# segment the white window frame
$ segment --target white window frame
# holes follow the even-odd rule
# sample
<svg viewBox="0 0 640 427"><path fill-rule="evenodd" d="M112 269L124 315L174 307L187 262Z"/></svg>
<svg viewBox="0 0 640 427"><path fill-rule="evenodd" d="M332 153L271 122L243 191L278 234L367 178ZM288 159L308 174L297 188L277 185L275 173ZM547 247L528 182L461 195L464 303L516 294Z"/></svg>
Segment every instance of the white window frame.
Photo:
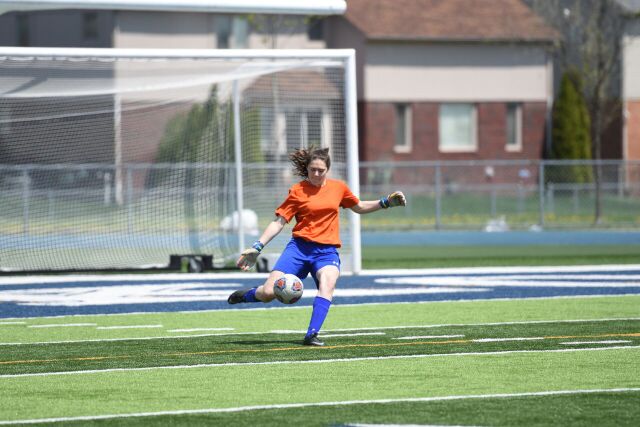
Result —
<svg viewBox="0 0 640 427"><path fill-rule="evenodd" d="M395 104L395 110L396 118L401 118L401 120L396 120L396 128L394 144L394 153L410 153L412 150L412 109L411 104L404 103ZM399 141L398 133L401 126L403 130L403 141Z"/></svg>
<svg viewBox="0 0 640 427"><path fill-rule="evenodd" d="M508 133L508 126L507 128L505 146L505 151L510 152L518 152L522 151L523 146L522 139L523 139L522 132L522 103L508 103L506 107L506 115L505 117L508 124L508 118L511 107L515 107L515 143L510 145L510 136Z"/></svg>
<svg viewBox="0 0 640 427"><path fill-rule="evenodd" d="M478 152L478 122L477 105L474 103L452 103L446 102L440 104L438 112L438 144L439 152L446 153L455 153ZM447 146L443 145L441 115L442 107L448 105L467 105L471 106L471 145L461 146Z"/></svg>

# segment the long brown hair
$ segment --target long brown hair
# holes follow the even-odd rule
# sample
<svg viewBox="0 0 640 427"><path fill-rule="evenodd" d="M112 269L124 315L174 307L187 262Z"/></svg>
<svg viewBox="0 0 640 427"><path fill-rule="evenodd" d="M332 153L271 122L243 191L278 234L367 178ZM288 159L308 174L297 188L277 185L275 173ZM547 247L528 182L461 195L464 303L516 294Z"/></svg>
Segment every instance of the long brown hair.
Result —
<svg viewBox="0 0 640 427"><path fill-rule="evenodd" d="M308 174L307 168L311 161L318 159L323 160L327 167L327 170L330 169L331 162L329 154L329 148L317 148L312 146L307 149L301 148L289 154L289 158L293 165L293 171L296 175L307 178Z"/></svg>

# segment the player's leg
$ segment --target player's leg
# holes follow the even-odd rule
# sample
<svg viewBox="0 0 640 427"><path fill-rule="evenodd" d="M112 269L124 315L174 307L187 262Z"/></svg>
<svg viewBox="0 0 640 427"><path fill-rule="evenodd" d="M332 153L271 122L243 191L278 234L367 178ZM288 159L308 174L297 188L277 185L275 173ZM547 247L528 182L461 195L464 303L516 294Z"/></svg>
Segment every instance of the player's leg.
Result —
<svg viewBox="0 0 640 427"><path fill-rule="evenodd" d="M273 287L276 279L284 274L283 272L273 269L263 284L257 287L248 289L241 289L234 292L228 297L228 304L249 303L262 302L267 303L272 301L275 297L273 293Z"/></svg>
<svg viewBox="0 0 640 427"><path fill-rule="evenodd" d="M331 304L336 284L340 274L339 266L340 264L337 253L323 256L320 261L316 263L316 267L320 267L315 273L314 277L318 289L318 293L314 300L312 313L308 329L303 342L306 345L312 345L321 346L325 344L319 340L317 336L328 314Z"/></svg>
<svg viewBox="0 0 640 427"><path fill-rule="evenodd" d="M293 274L297 276L302 280L308 275L309 269L305 258L298 249L293 239L291 240L277 261L268 277L262 285L255 288L238 290L231 294L228 299L229 304L262 302L267 303L272 301L275 297L273 290L274 282L285 273Z"/></svg>

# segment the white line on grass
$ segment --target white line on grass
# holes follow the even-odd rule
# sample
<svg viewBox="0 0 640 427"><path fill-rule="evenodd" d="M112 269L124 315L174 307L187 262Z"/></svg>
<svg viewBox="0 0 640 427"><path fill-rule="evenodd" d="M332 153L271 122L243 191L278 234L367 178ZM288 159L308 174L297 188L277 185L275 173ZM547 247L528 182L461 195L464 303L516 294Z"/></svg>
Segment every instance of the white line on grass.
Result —
<svg viewBox="0 0 640 427"><path fill-rule="evenodd" d="M26 326L29 328L45 328L66 327L81 327L96 326L96 323L70 323L68 324L48 324L36 325L32 325Z"/></svg>
<svg viewBox="0 0 640 427"><path fill-rule="evenodd" d="M7 322L0 322L0 326L7 325L23 325L27 323L24 321L9 321Z"/></svg>
<svg viewBox="0 0 640 427"><path fill-rule="evenodd" d="M561 342L558 344L567 345L575 345L596 344L616 344L629 343L633 341L627 340L604 340L602 341L581 341L565 342Z"/></svg>
<svg viewBox="0 0 640 427"><path fill-rule="evenodd" d="M387 335L383 332L366 332L364 333L358 333L326 334L327 335L323 334L319 335L323 338L340 337L364 336L383 335Z"/></svg>
<svg viewBox="0 0 640 427"><path fill-rule="evenodd" d="M481 343L486 342L498 342L519 341L544 340L546 338L542 337L515 337L513 338L490 338L476 339L470 340L473 342L477 342Z"/></svg>
<svg viewBox="0 0 640 427"><path fill-rule="evenodd" d="M495 399L528 397L551 396L582 394L607 393L618 393L639 392L640 388L614 388L612 389L554 390L550 391L469 395L458 395L427 397L380 399L325 402L298 403L248 406L224 408L214 408L183 410L101 415L20 420L0 421L0 425L45 423L109 419L177 415L209 414L218 413L229 413L261 410L335 406L378 404L409 403L423 403L443 401L474 399Z"/></svg>
<svg viewBox="0 0 640 427"><path fill-rule="evenodd" d="M210 331L232 331L235 329L233 328L192 328L190 329L175 329L167 330L167 332L191 332Z"/></svg>
<svg viewBox="0 0 640 427"><path fill-rule="evenodd" d="M538 324L565 323L602 322L615 321L633 321L640 320L640 317L629 317L625 318L578 319L568 320L542 320L499 322L475 323L460 323L425 325L407 325L352 328L345 328L325 329L323 333L332 332L341 332L377 330L416 329L425 329L449 327L490 326L513 325ZM252 332L243 332L173 336L134 337L79 340L50 341L40 342L26 342L0 343L0 346L61 344L91 342L109 342L114 341L166 339L196 338L200 337L223 336L248 335L275 334L295 334L299 333L304 334L307 330L270 330L272 331Z"/></svg>
<svg viewBox="0 0 640 427"><path fill-rule="evenodd" d="M424 339L431 339L452 338L461 338L465 336L466 335L427 335L423 336L409 336L393 338L391 339L400 340L405 340Z"/></svg>
<svg viewBox="0 0 640 427"><path fill-rule="evenodd" d="M112 326L106 326L98 327L95 329L104 330L127 329L135 329L156 328L161 328L164 326L160 324L155 324L157 325L134 325Z"/></svg>
<svg viewBox="0 0 640 427"><path fill-rule="evenodd" d="M373 360L412 359L416 359L436 357L453 357L476 356L520 354L537 353L566 353L588 351L621 350L640 349L640 346L612 346L608 347L584 348L573 348L546 350L514 350L483 352L472 352L433 354L404 355L390 356L368 357L333 359L299 360L276 361L264 362L237 362L205 364L164 366L158 366L135 368L116 368L96 370L88 370L32 373L18 374L8 374L0 375L0 379L6 378L51 376L64 375L89 374L97 374L115 372L148 371L156 370L175 369L213 368L235 366L255 366L264 365L332 363L344 363Z"/></svg>

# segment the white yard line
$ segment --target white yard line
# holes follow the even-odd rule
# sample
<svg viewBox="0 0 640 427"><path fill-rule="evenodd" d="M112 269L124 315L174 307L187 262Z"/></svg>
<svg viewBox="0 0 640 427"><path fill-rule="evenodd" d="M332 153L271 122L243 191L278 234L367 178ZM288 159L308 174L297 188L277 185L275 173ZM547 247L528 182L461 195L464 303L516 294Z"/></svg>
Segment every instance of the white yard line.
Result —
<svg viewBox="0 0 640 427"><path fill-rule="evenodd" d="M89 327L96 326L96 323L71 323L67 324L52 324L32 325L28 325L27 328L47 328L68 327Z"/></svg>
<svg viewBox="0 0 640 427"><path fill-rule="evenodd" d="M123 414L116 414L70 417L0 421L0 425L46 423L99 420L172 415L185 415L241 412L261 410L336 406L401 403L422 403L474 399L503 399L525 397L553 396L583 394L606 393L618 393L639 392L640 388L614 388L611 389L554 390L533 392L460 395L388 399L381 399L323 402L246 406L225 408L212 408L185 410L146 412Z"/></svg>
<svg viewBox="0 0 640 427"><path fill-rule="evenodd" d="M356 328L342 328L326 329L322 331L320 335L324 337L323 333L343 332L372 331L406 329L428 329L448 327L491 326L514 325L539 324L566 323L601 322L616 321L631 321L640 320L640 317L626 317L622 318L579 319L561 320L538 320L524 321L502 322L468 323L458 323L427 325L409 325L368 327ZM103 342L133 340L173 339L218 336L252 335L269 334L304 334L307 330L270 330L272 331L250 332L238 332L226 333L171 336L133 337L79 340L48 341L30 342L0 342L0 346L30 345L60 344L90 342Z"/></svg>
<svg viewBox="0 0 640 427"><path fill-rule="evenodd" d="M6 322L0 322L0 326L9 325L23 325L27 323L24 321L8 321Z"/></svg>
<svg viewBox="0 0 640 427"><path fill-rule="evenodd" d="M462 338L466 335L425 335L423 336L409 336L393 338L393 339L398 340L406 340L425 339L432 339L453 338Z"/></svg>
<svg viewBox="0 0 640 427"><path fill-rule="evenodd" d="M521 341L542 340L546 339L543 337L516 337L512 338L492 338L474 339L470 341L475 342L482 343L485 342L498 342Z"/></svg>
<svg viewBox="0 0 640 427"><path fill-rule="evenodd" d="M163 325L159 324L154 324L156 325L133 325L111 326L106 326L98 327L95 329L104 330L128 329L136 329L157 328L163 328Z"/></svg>
<svg viewBox="0 0 640 427"><path fill-rule="evenodd" d="M35 373L15 374L6 374L0 375L0 380L5 378L68 375L93 374L100 374L114 372L151 371L157 370L174 369L215 368L222 368L232 366L258 366L265 365L334 363L347 363L372 360L415 359L438 357L455 357L478 356L506 355L517 354L544 353L566 353L588 351L629 350L635 350L640 349L640 346L612 346L608 347L582 348L551 349L553 350L514 350L483 352L471 352L436 354L425 354L371 357L348 358L336 359L297 360L261 362L239 362L204 364L188 365L159 366L135 368L116 368L97 370L70 371Z"/></svg>
<svg viewBox="0 0 640 427"><path fill-rule="evenodd" d="M567 345L575 345L596 344L615 344L630 343L633 341L627 340L605 340L601 341L579 341L565 342L561 342L558 344Z"/></svg>
<svg viewBox="0 0 640 427"><path fill-rule="evenodd" d="M341 337L362 336L384 335L387 335L383 332L367 332L363 333L345 333L339 334L341 333L335 334L320 334L321 339L322 338Z"/></svg>
<svg viewBox="0 0 640 427"><path fill-rule="evenodd" d="M167 330L167 332L192 332L211 331L232 331L236 329L232 328L192 328L190 329L175 329Z"/></svg>

